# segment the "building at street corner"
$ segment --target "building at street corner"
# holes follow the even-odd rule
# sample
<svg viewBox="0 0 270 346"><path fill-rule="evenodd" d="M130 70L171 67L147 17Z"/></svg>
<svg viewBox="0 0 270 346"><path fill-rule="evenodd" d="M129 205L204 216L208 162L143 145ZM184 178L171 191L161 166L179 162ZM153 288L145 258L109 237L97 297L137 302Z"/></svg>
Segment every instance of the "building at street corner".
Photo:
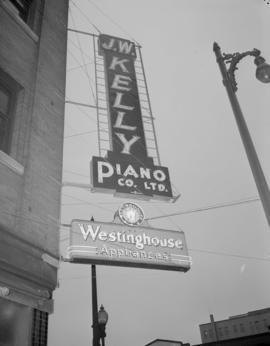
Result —
<svg viewBox="0 0 270 346"><path fill-rule="evenodd" d="M48 314L53 311L52 295L57 283L57 271L59 255L59 233L58 224L59 220L62 165L63 134L67 29L68 0L1 0L0 5L0 215L0 344L16 346L36 345L47 346L47 332Z"/></svg>
<svg viewBox="0 0 270 346"><path fill-rule="evenodd" d="M200 329L202 344L221 345L270 345L270 335L269 331L270 321L270 308L264 308L266 309L256 310L243 314L230 317L226 320L214 321L213 315L210 315L210 323L200 324Z"/></svg>

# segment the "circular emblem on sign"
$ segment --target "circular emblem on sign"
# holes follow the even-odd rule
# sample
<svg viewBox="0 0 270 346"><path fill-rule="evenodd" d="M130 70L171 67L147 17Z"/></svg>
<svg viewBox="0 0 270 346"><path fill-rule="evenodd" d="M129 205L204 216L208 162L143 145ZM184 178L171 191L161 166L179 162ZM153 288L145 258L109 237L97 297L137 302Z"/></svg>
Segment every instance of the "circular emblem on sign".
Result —
<svg viewBox="0 0 270 346"><path fill-rule="evenodd" d="M144 215L143 211L137 204L129 202L125 203L118 209L119 216L122 222L130 226L136 226L140 225L143 221L144 219Z"/></svg>

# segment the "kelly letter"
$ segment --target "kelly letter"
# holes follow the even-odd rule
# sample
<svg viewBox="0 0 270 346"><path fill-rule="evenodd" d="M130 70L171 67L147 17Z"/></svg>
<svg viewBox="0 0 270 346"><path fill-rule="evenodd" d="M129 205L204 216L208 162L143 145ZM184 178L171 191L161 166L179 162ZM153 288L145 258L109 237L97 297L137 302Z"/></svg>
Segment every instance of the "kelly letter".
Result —
<svg viewBox="0 0 270 346"><path fill-rule="evenodd" d="M125 65L124 64L124 63L130 61L127 59L117 60L120 59L116 56L113 56L111 64L109 68L110 69L115 70L115 68L118 64L121 67L122 71L122 72L126 73L130 73L129 72Z"/></svg>
<svg viewBox="0 0 270 346"><path fill-rule="evenodd" d="M116 128L123 129L133 131L136 129L136 126L133 126L123 125L123 119L126 114L127 113L118 111L117 116L116 123L115 121L114 128Z"/></svg>
<svg viewBox="0 0 270 346"><path fill-rule="evenodd" d="M109 44L105 43L102 44L102 47L105 49L112 49L113 45L114 45L115 39L113 38L111 38Z"/></svg>
<svg viewBox="0 0 270 346"><path fill-rule="evenodd" d="M117 74L115 74L113 82L111 86L111 88L123 91L130 91L131 89L131 87L129 87L129 83L132 81L130 77L128 76L121 75Z"/></svg>
<svg viewBox="0 0 270 346"><path fill-rule="evenodd" d="M127 110L133 110L134 108L134 107L126 105L121 104L122 98L124 94L119 92L117 92L116 95L115 101L113 107L122 109Z"/></svg>
<svg viewBox="0 0 270 346"><path fill-rule="evenodd" d="M126 140L125 135L121 133L115 133L121 141L123 144L123 148L121 152L121 153L130 154L130 149L133 144L137 141L138 141L140 137L136 136L133 136L128 142L127 139Z"/></svg>

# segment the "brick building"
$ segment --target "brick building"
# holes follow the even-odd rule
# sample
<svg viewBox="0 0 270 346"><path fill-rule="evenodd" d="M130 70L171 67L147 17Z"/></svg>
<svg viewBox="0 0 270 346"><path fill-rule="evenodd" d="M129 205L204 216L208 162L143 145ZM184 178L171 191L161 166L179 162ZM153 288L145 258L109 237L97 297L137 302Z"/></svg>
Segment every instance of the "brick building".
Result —
<svg viewBox="0 0 270 346"><path fill-rule="evenodd" d="M268 335L268 340L270 341L269 327L270 325L270 307L265 309L257 310L249 312L245 314L238 315L230 317L227 319L218 321L214 321L213 315L210 315L210 323L202 324L200 326L201 339L203 344L218 341L224 341L232 339L241 338L246 338L250 336L254 336L259 334L263 334Z"/></svg>
<svg viewBox="0 0 270 346"><path fill-rule="evenodd" d="M29 345L38 345L42 346L47 344L47 315L53 311L52 293L57 284L57 271L59 255L59 222L61 187L64 119L64 107L68 0L0 0L0 215L0 345L24 346Z"/></svg>

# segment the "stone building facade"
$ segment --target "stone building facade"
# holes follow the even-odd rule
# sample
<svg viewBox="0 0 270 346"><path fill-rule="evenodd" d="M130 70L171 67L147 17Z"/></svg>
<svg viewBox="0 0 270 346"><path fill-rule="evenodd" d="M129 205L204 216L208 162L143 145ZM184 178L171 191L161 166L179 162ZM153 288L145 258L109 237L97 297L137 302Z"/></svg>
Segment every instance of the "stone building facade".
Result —
<svg viewBox="0 0 270 346"><path fill-rule="evenodd" d="M0 345L24 346L29 345L46 345L48 316L53 310L52 294L57 284L57 272L59 257L59 224L61 189L63 145L67 31L68 0L0 0L0 7L0 218Z"/></svg>

